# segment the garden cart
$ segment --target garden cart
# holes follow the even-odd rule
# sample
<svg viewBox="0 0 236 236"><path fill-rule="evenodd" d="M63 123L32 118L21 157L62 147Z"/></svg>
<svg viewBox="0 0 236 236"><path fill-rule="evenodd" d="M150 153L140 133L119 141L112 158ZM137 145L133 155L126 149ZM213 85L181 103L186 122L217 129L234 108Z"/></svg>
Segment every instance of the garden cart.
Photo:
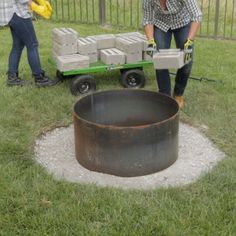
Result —
<svg viewBox="0 0 236 236"><path fill-rule="evenodd" d="M121 74L120 81L123 87L128 88L139 88L144 87L145 83L145 76L142 68L152 65L152 61L147 61L143 61L135 62L135 63L116 65L108 65L101 62L95 63L90 65L90 67L67 71L64 72L57 70L57 79L61 81L68 79L73 79L70 86L71 94L76 95L83 94L95 91L96 89L96 82L94 78L93 73L102 72L108 72L114 70L120 70Z"/></svg>

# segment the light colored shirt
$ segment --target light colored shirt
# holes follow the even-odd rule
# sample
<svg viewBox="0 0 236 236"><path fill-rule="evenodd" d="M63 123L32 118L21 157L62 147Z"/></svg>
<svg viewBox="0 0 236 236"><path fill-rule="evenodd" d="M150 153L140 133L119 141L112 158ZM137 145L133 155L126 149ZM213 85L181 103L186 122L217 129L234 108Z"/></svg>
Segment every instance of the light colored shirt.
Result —
<svg viewBox="0 0 236 236"><path fill-rule="evenodd" d="M32 17L32 13L30 9L29 8L29 0L0 0L0 26L4 26L7 25L12 18L15 12L19 17L26 18L30 18Z"/></svg>
<svg viewBox="0 0 236 236"><path fill-rule="evenodd" d="M202 13L196 0L166 0L166 8L164 9L161 5L159 0L142 0L143 14L143 25L152 24L156 26L162 30L166 32L170 29L174 30L175 29L182 27L188 24L193 21L196 22L201 22L202 18Z"/></svg>

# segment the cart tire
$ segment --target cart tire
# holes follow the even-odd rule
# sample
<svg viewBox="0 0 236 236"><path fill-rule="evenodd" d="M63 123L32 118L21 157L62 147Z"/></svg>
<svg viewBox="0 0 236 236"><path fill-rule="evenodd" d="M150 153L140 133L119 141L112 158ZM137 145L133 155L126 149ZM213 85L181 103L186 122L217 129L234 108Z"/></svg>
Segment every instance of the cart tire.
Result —
<svg viewBox="0 0 236 236"><path fill-rule="evenodd" d="M121 69L120 70L121 75L122 74L126 72L127 71L131 70L131 68L126 69L128 68L123 68ZM132 68L132 70L139 70L143 71L143 67L134 67L136 68Z"/></svg>
<svg viewBox="0 0 236 236"><path fill-rule="evenodd" d="M77 95L83 94L90 93L94 92L96 89L96 83L94 77L90 75L79 75L81 76L76 76L72 82L70 86L71 93L76 96Z"/></svg>
<svg viewBox="0 0 236 236"><path fill-rule="evenodd" d="M139 69L129 69L131 70L124 71L121 75L121 83L123 87L128 88L140 88L144 87L145 83L145 76L143 71Z"/></svg>

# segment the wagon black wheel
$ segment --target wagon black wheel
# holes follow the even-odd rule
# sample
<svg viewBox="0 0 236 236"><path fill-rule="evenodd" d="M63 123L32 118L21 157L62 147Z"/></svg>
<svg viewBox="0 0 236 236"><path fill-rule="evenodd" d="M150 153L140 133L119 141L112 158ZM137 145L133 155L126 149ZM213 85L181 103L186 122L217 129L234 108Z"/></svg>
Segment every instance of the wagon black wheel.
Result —
<svg viewBox="0 0 236 236"><path fill-rule="evenodd" d="M121 84L126 88L140 88L144 87L145 83L145 76L143 71L139 69L132 69L122 72L121 77Z"/></svg>
<svg viewBox="0 0 236 236"><path fill-rule="evenodd" d="M74 80L72 82L70 86L71 93L76 96L77 95L83 94L90 93L96 90L96 83L94 77L90 75L79 75L81 76L76 76Z"/></svg>

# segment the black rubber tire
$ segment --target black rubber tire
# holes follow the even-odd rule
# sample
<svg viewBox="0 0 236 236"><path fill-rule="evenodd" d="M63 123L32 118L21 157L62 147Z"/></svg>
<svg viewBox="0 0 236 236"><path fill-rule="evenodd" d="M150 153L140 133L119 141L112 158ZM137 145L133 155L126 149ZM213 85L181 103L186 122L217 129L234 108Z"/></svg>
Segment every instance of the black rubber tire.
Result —
<svg viewBox="0 0 236 236"><path fill-rule="evenodd" d="M121 83L123 87L128 88L140 88L144 87L145 83L145 76L143 71L139 69L132 69L124 71L123 71L121 75Z"/></svg>
<svg viewBox="0 0 236 236"><path fill-rule="evenodd" d="M78 75L80 76L75 76L72 82L71 81L70 89L71 93L76 96L79 95L88 93L92 93L92 92L96 91L96 83L94 77L90 75Z"/></svg>

